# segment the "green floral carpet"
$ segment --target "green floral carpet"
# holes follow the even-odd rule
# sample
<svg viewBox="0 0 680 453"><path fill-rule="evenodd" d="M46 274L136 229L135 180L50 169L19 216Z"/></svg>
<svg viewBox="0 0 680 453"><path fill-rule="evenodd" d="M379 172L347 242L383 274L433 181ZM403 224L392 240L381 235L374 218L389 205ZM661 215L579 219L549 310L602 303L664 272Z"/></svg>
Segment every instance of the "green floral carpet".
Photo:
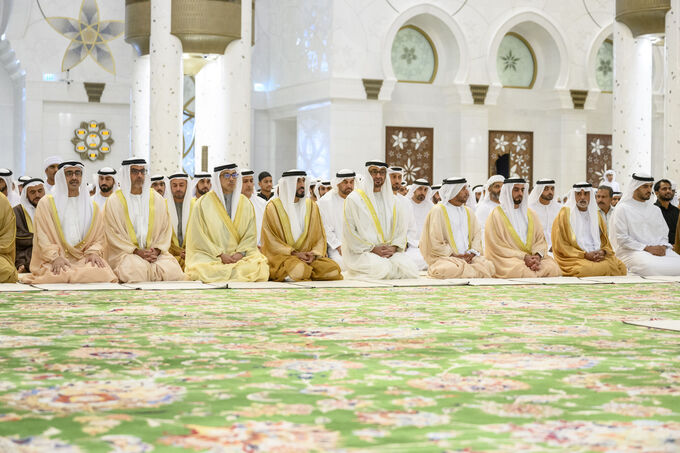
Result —
<svg viewBox="0 0 680 453"><path fill-rule="evenodd" d="M680 333L628 326L621 319L680 318L680 284L466 287L171 292L131 291L109 292L0 294L0 452L94 452L201 451L228 452L377 451L381 452L502 451L613 451L680 452Z"/></svg>

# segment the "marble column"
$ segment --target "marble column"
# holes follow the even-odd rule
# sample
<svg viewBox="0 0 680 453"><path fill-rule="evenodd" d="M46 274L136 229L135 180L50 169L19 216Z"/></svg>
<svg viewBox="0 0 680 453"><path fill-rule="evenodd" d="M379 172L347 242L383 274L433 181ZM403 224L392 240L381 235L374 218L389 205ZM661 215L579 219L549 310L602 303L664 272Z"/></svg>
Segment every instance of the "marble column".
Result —
<svg viewBox="0 0 680 453"><path fill-rule="evenodd" d="M617 178L624 186L633 172L650 173L652 162L652 74L653 69L652 58L652 41L648 38L642 37L635 39L627 26L619 22L614 22L614 78L612 123L613 127L613 147L612 152L613 168L617 173Z"/></svg>
<svg viewBox="0 0 680 453"><path fill-rule="evenodd" d="M663 174L654 175L658 178L665 177L677 183L680 182L680 0L671 0L671 9L666 16L665 49L665 59L664 132Z"/></svg>
<svg viewBox="0 0 680 453"><path fill-rule="evenodd" d="M481 105L465 105L460 107L459 134L460 167L449 173L452 175L458 175L465 176L472 186L486 183L489 177L488 170L489 107ZM448 176L441 174L442 178Z"/></svg>
<svg viewBox="0 0 680 453"><path fill-rule="evenodd" d="M133 72L131 94L131 107L130 112L131 126L130 147L132 156L149 159L150 121L150 58L148 54L141 56L135 56L133 63Z"/></svg>
<svg viewBox="0 0 680 453"><path fill-rule="evenodd" d="M182 59L182 48L180 40L171 34L171 0L151 0L150 74L150 158L151 172L168 175L181 169L182 143L183 74Z"/></svg>

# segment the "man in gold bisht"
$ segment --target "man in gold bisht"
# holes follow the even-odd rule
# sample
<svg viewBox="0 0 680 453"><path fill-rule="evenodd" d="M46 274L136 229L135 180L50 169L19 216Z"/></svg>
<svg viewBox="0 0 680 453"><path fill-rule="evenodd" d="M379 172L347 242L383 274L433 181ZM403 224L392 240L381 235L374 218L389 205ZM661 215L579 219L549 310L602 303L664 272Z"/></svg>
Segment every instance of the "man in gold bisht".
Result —
<svg viewBox="0 0 680 453"><path fill-rule="evenodd" d="M266 259L258 250L255 211L251 202L242 193L242 176L234 163L215 167L210 191L196 201L187 230L187 247L186 272L191 279L206 282L231 281L267 281L269 276L269 269Z"/></svg>
<svg viewBox="0 0 680 453"><path fill-rule="evenodd" d="M611 276L626 275L627 271L626 266L616 257L608 239L606 223L599 214L594 192L591 184L583 182L574 185L569 193L567 203L559 212L552 226L552 235L554 259L559 265L564 275L580 277L595 276Z"/></svg>
<svg viewBox="0 0 680 453"><path fill-rule="evenodd" d="M55 183L50 195L43 197L37 205L33 219L35 232L30 267L31 274L21 278L24 283L77 283L114 282L118 280L112 270L104 259L105 242L102 212L91 198L83 175L84 167L81 162L62 162L54 178Z"/></svg>
<svg viewBox="0 0 680 453"><path fill-rule="evenodd" d="M547 256L548 249L543 230L537 215L527 207L528 203L526 195L527 183L523 178L511 178L504 181L499 197L500 205L493 210L486 221L485 233L485 257L493 263L496 271L495 277L504 278L554 277L560 275L560 269L553 259Z"/></svg>
<svg viewBox="0 0 680 453"><path fill-rule="evenodd" d="M108 245L108 260L121 282L168 281L179 281L187 279L176 259L168 252L173 231L165 199L159 193L151 189L146 177L148 165L144 159L132 158L123 161L120 171L121 187L107 202L105 213L105 228Z"/></svg>
<svg viewBox="0 0 680 453"><path fill-rule="evenodd" d="M182 269L185 267L187 226L196 200L190 194L193 189L193 182L189 180L188 174L182 173L177 173L168 177L169 185L169 190L166 190L165 194L172 227L172 237L169 252L176 258Z"/></svg>
<svg viewBox="0 0 680 453"><path fill-rule="evenodd" d="M443 279L456 278L491 278L494 273L494 265L482 256L482 238L481 227L473 211L465 205L470 195L470 186L465 178L457 177L445 179L439 191L442 201L433 207L426 216L422 234L419 243L420 250L428 266L428 273L430 277Z"/></svg>
<svg viewBox="0 0 680 453"><path fill-rule="evenodd" d="M0 283L15 283L17 280L17 271L15 265L15 253L16 223L15 216L8 198L2 193L0 193Z"/></svg>
<svg viewBox="0 0 680 453"><path fill-rule="evenodd" d="M261 235L262 251L269 261L270 279L276 281L284 281L287 277L294 281L313 280L339 280L343 278L338 264L326 256L326 236L318 207L314 201L306 197L309 187L306 172L301 170L292 170L283 173L278 186L278 196L270 201L265 208Z"/></svg>

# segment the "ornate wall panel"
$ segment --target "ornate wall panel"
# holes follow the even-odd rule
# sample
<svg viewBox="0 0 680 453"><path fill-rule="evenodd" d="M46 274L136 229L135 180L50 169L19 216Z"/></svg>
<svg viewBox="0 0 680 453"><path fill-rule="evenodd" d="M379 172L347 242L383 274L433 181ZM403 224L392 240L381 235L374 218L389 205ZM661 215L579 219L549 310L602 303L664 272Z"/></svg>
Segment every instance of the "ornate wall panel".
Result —
<svg viewBox="0 0 680 453"><path fill-rule="evenodd" d="M587 159L586 180L594 186L597 187L603 179L604 173L612 167L612 135L600 134L587 134Z"/></svg>
<svg viewBox="0 0 680 453"><path fill-rule="evenodd" d="M500 174L507 177L513 175L517 175L526 179L531 186L533 179L533 132L511 131L489 131L489 176Z"/></svg>
<svg viewBox="0 0 680 453"><path fill-rule="evenodd" d="M433 171L433 138L434 128L410 127L400 127L386 126L386 150L385 159L389 166L401 166L404 170L405 176L405 180L410 183L419 178L425 178L432 183Z"/></svg>

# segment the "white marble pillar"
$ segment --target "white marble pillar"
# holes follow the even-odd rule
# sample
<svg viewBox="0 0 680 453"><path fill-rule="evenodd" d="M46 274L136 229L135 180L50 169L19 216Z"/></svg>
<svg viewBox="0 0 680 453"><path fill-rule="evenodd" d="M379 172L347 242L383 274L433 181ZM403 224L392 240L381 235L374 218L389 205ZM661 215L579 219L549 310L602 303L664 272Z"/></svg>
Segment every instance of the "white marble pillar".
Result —
<svg viewBox="0 0 680 453"><path fill-rule="evenodd" d="M383 116L383 102L375 100L334 100L329 104L330 112L329 172L332 176L338 170L345 168L361 171L364 167L366 161L373 159L385 160L385 126ZM298 149L300 146L300 135L298 135Z"/></svg>
<svg viewBox="0 0 680 453"><path fill-rule="evenodd" d="M131 156L142 157L148 160L149 156L150 124L150 58L148 54L141 56L136 56L133 60L133 72L130 103L131 103L130 113L131 127L130 144Z"/></svg>
<svg viewBox="0 0 680 453"><path fill-rule="evenodd" d="M488 179L488 153L489 119L489 110L487 106L479 105L465 105L460 108L459 134L460 167L449 173L453 175L465 176L472 186L479 184L484 184ZM434 155L437 162L439 160L438 156ZM443 178L448 175L440 175ZM437 165L434 166L436 171Z"/></svg>
<svg viewBox="0 0 680 453"><path fill-rule="evenodd" d="M617 173L617 178L624 186L634 172L651 173L652 131L652 42L646 37L634 39L628 27L622 23L614 22L614 78L612 123L613 127L613 148L612 152L613 168Z"/></svg>
<svg viewBox="0 0 680 453"><path fill-rule="evenodd" d="M233 41L228 45L223 58L223 79L226 110L226 116L223 121L224 133L226 140L226 149L222 151L227 153L228 161L251 168L251 164L252 104L252 38L253 34L252 25L252 0L242 0L241 5L241 39Z"/></svg>
<svg viewBox="0 0 680 453"><path fill-rule="evenodd" d="M654 175L658 178L665 177L680 184L680 0L671 0L671 9L666 16L665 51L664 134L663 174Z"/></svg>
<svg viewBox="0 0 680 453"><path fill-rule="evenodd" d="M587 154L584 150L588 149L587 138L587 113L583 110L572 109L559 112L560 130L559 161L558 165L554 166L552 175L540 176L534 173L534 181L539 178L546 177L554 177L556 180L556 188L559 194L565 194L572 186L575 183L586 180L587 168ZM538 158L535 153L534 159Z"/></svg>
<svg viewBox="0 0 680 453"><path fill-rule="evenodd" d="M195 119L196 128L195 133L196 159L195 171L199 171L202 167L202 152L203 146L208 146L208 161L205 167L210 171L216 166L230 162L227 150L226 137L224 133L226 112L226 106L224 100L223 55L216 60L206 64L195 77L196 82Z"/></svg>
<svg viewBox="0 0 680 453"><path fill-rule="evenodd" d="M183 75L182 58L182 48L180 40L171 34L171 0L151 0L150 74L150 164L152 173L158 173L168 175L181 169L182 139Z"/></svg>

